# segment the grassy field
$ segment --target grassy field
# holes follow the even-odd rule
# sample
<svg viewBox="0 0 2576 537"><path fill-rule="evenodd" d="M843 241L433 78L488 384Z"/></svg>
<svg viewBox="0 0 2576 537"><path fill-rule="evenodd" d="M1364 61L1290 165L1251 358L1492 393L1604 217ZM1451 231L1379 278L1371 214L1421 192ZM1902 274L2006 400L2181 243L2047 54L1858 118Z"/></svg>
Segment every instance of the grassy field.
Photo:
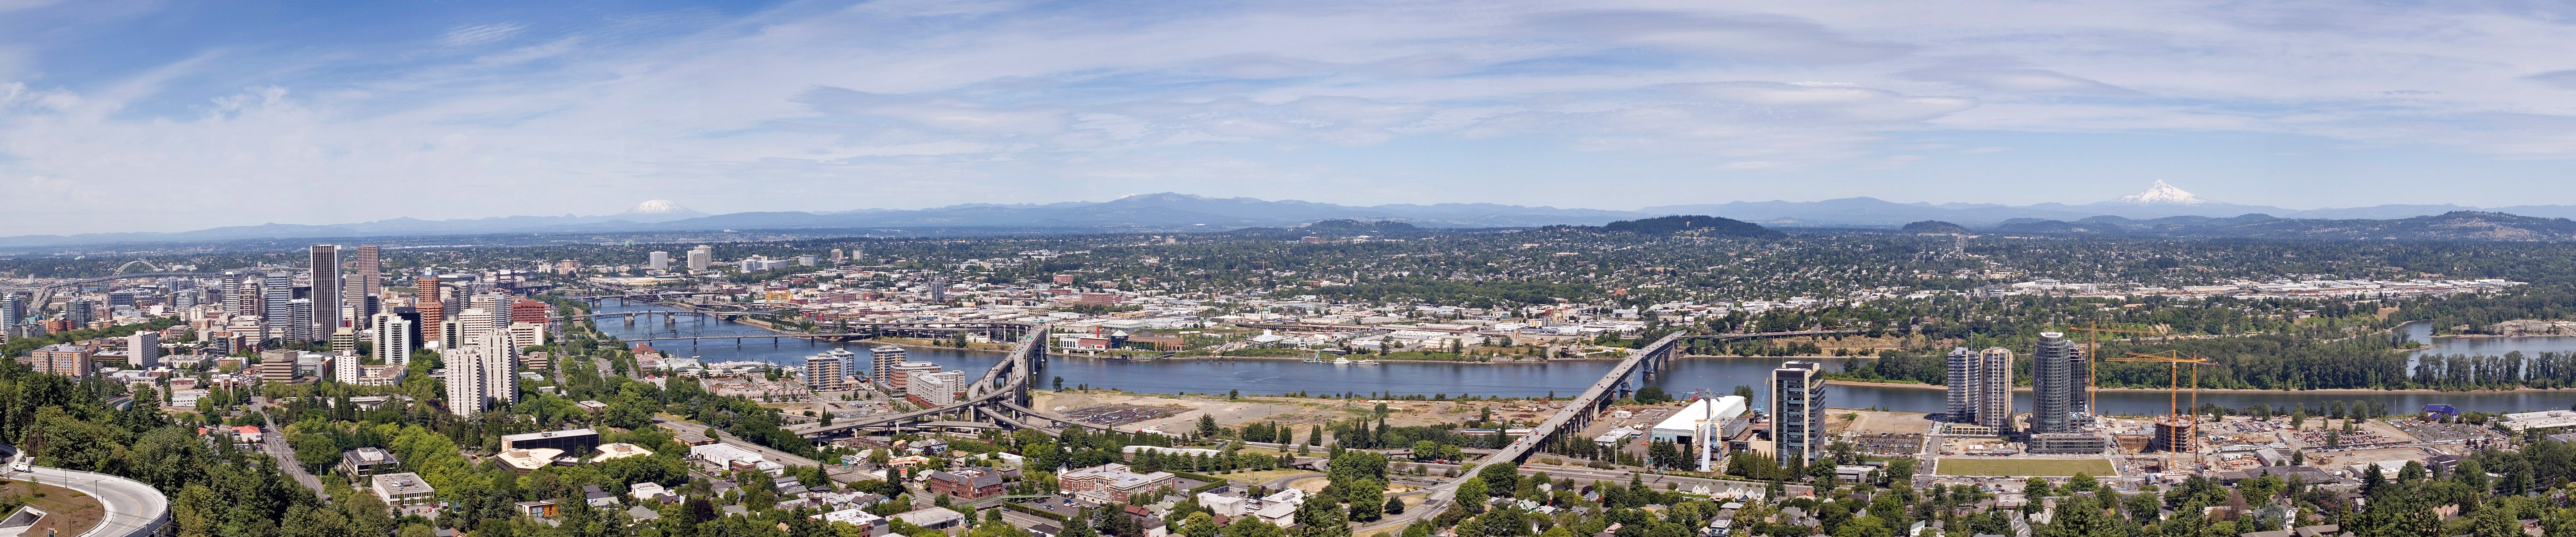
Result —
<svg viewBox="0 0 2576 537"><path fill-rule="evenodd" d="M1937 471L1938 475L1967 476L2071 476L2079 472L2098 477L2110 476L2114 471L2111 462L2106 459L2044 459L1961 457L1949 457L1938 460Z"/></svg>
<svg viewBox="0 0 2576 537"><path fill-rule="evenodd" d="M38 536L51 534L60 535L80 535L99 523L105 515L105 511L97 500L71 489L49 485L38 486L24 481L9 481L0 485L0 495L45 511L49 514L33 526L29 527L23 535Z"/></svg>
<svg viewBox="0 0 2576 537"><path fill-rule="evenodd" d="M1259 483L1273 479L1301 474L1316 473L1310 470L1298 469L1274 469L1271 470L1248 471L1214 475L1231 481L1253 483Z"/></svg>

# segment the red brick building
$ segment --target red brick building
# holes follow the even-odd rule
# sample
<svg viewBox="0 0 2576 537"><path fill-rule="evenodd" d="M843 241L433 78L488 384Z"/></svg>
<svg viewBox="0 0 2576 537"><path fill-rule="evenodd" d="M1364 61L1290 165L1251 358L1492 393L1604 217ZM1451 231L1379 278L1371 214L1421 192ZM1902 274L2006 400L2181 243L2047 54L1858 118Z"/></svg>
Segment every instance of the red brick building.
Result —
<svg viewBox="0 0 2576 537"><path fill-rule="evenodd" d="M925 490L933 494L948 494L952 499L972 501L998 496L1004 492L1003 481L997 473L980 469L968 468L953 472L945 471L933 471L928 475L924 485Z"/></svg>

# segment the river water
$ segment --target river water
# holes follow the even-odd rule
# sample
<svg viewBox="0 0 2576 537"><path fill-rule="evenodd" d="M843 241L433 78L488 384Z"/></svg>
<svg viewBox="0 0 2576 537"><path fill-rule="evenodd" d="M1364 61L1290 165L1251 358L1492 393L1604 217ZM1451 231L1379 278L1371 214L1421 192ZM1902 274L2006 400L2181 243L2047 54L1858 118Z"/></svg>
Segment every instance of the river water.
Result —
<svg viewBox="0 0 2576 537"><path fill-rule="evenodd" d="M1237 389L1246 394L1275 394L1289 392L1425 395L1574 396L1615 365L1609 360L1520 364L1464 364L1425 362L1391 362L1371 366L1318 364L1268 359L1129 362L1058 354L1037 374L1042 387L1060 377L1064 386L1109 387L1144 393L1219 393ZM2451 404L2465 410L2504 412L2571 408L2576 402L2576 392L2320 393L2284 392L2204 392L2200 402L2240 408L2252 404L2321 406L2328 400L2378 400L2397 413L2431 404ZM1770 370L1777 367L1782 359L1705 357L1678 360L1655 384L1679 395L1701 390L1722 396L1738 385L1751 386L1759 393ZM869 343L846 344L785 340L714 341L657 343L653 346L677 356L695 356L708 362L743 360L801 366L804 357L840 346L865 357ZM1941 389L1865 386L1830 387L1826 402L1836 408L1875 408L1911 412L1941 412L1945 402ZM2408 334L2433 346L2418 352L2499 355L2506 352L2576 351L2576 337L2488 338L2480 339L2432 338L2426 325L2408 325ZM600 317L599 330L622 338L736 334L759 335L770 333L754 326L684 315L668 326L658 316L627 327L619 317ZM910 348L906 359L935 362L947 368L981 372L999 361L1001 353L933 348ZM2167 395L2156 392L2102 392L2098 396L2104 411L2117 414L2158 414L2167 409ZM669 310L660 306L610 304L595 310L600 313ZM2015 404L2018 409L2032 408L2026 391ZM1840 358L1826 358L1827 367L1840 368Z"/></svg>

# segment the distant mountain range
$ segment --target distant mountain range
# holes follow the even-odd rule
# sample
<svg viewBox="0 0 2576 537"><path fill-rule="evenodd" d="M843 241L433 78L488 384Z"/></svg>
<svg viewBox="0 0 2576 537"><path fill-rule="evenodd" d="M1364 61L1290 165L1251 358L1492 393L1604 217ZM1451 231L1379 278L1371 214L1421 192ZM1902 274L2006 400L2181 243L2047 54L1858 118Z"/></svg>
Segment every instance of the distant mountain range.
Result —
<svg viewBox="0 0 2576 537"><path fill-rule="evenodd" d="M666 200L648 201L620 214L597 216L520 216L429 221L409 218L331 225L263 224L166 233L113 233L0 237L0 248L268 239L575 233L656 233L730 230L988 228L1053 229L1068 231L1222 231L1245 228L1298 226L1326 220L1393 220L1424 228L1500 228L1605 224L1615 221L1682 215L1712 215L1778 228L1894 228L1921 221L1939 221L1977 230L2017 233L2209 234L2216 236L2368 236L2421 228L2420 238L2466 234L2458 238L2561 237L2546 220L2576 217L2576 206L2545 205L2481 208L2452 205L2402 205L2301 210L2213 202L2159 181L2141 193L2107 201L2077 205L2050 203L2030 205L1896 203L1865 197L1806 202L1777 201L1655 206L1632 211L1489 204L1460 204L1352 206L1301 201L1210 197L1173 193L1135 195L1109 201L1011 205L969 204L914 210L876 209L824 212L750 212L708 215ZM2479 225L2503 226L2478 232L2464 231ZM2385 221L2389 224L2358 224L2353 221Z"/></svg>

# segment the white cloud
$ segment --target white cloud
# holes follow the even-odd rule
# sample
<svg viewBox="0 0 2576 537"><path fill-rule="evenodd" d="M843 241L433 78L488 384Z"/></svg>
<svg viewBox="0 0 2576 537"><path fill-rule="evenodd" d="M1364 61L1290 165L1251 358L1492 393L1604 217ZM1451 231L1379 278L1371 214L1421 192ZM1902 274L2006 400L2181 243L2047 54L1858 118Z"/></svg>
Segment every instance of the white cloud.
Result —
<svg viewBox="0 0 2576 537"><path fill-rule="evenodd" d="M226 224L615 211L625 202L588 201L600 189L651 193L709 211L960 203L1044 201L1162 190L1307 198L1305 186L1368 203L1478 180L1472 171L1446 177L1358 157L1379 146L1559 151L1597 165L1651 158L1678 177L1713 169L1779 174L1834 165L1895 170L1924 159L1891 151L2001 152L2010 142L1943 135L1944 144L1923 144L1911 131L2267 133L2322 137L2362 145L2432 144L2463 153L2518 159L2576 158L2576 67L2552 52L2576 36L2564 17L2457 6L1987 1L1853 5L1768 0L1676 8L1643 2L1185 4L1148 12L1112 5L905 1L790 7L736 16L703 9L612 15L588 25L477 21L395 49L348 51L370 63L232 73L265 49L214 45L160 56L184 60L122 67L122 79L76 83L38 77L65 62L46 43L0 40L0 183L13 193L0 209L31 216L28 232L190 228ZM291 211L244 212L227 203L172 203L115 223L83 218L80 204L117 192L172 192L174 200L276 199Z"/></svg>

